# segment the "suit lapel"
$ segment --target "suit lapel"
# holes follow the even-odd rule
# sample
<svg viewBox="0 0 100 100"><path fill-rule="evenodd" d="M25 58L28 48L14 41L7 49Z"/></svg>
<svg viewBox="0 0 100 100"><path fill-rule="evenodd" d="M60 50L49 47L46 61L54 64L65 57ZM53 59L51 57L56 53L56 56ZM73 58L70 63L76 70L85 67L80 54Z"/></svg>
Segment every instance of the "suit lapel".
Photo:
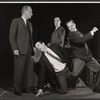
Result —
<svg viewBox="0 0 100 100"><path fill-rule="evenodd" d="M56 75L53 67L45 55L43 53L42 58L42 60L43 58L47 67L50 72L54 77L56 80Z"/></svg>
<svg viewBox="0 0 100 100"><path fill-rule="evenodd" d="M49 65L48 69L51 65L51 69L53 69L52 65L51 64L45 55L44 56L44 60L45 60L47 65Z"/></svg>
<svg viewBox="0 0 100 100"><path fill-rule="evenodd" d="M23 25L26 29L28 31L31 33L31 37L32 35L32 33L30 27L31 29L30 24L28 20L27 22L29 26L29 30L25 24L24 20L23 20L21 16L20 19Z"/></svg>
<svg viewBox="0 0 100 100"><path fill-rule="evenodd" d="M27 21L28 25L28 28L30 29L28 29L31 35L32 38L32 27L29 21Z"/></svg>
<svg viewBox="0 0 100 100"><path fill-rule="evenodd" d="M53 45L49 48L52 50L61 58L64 63L67 63L68 67L71 68L71 66L68 53L67 53L66 49L61 47L57 45Z"/></svg>
<svg viewBox="0 0 100 100"><path fill-rule="evenodd" d="M53 45L49 48L58 55L62 60L63 62L63 57L64 57L61 51L61 47L60 49L59 46Z"/></svg>
<svg viewBox="0 0 100 100"><path fill-rule="evenodd" d="M59 28L62 26L60 26L56 29L55 29L53 33L57 32L58 30L59 32Z"/></svg>
<svg viewBox="0 0 100 100"><path fill-rule="evenodd" d="M27 28L23 19L22 18L21 16L20 19L24 27L27 29Z"/></svg>
<svg viewBox="0 0 100 100"><path fill-rule="evenodd" d="M58 29L62 26L60 26L56 29L55 29L51 37L52 38L53 37L55 33L58 33L56 32L60 30Z"/></svg>

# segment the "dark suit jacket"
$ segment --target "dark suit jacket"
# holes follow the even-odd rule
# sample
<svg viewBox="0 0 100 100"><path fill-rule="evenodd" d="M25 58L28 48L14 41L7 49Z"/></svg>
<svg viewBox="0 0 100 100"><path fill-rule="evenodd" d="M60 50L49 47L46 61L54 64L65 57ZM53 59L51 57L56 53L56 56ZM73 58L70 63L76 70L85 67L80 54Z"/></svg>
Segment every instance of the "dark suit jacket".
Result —
<svg viewBox="0 0 100 100"><path fill-rule="evenodd" d="M58 44L62 46L64 45L65 32L65 29L64 28L60 26L61 27L59 27L56 29L54 31L51 36L50 44Z"/></svg>
<svg viewBox="0 0 100 100"><path fill-rule="evenodd" d="M78 30L78 31L80 33L78 33L76 32L69 32L69 37L73 51L73 54L74 58L79 58L86 61L90 60L92 57L91 53L90 52L89 47L88 49L88 53L85 45L85 44L87 41L93 37L90 32L85 35L84 36L83 33L82 33ZM81 33L83 36L82 37L78 34Z"/></svg>
<svg viewBox="0 0 100 100"><path fill-rule="evenodd" d="M40 66L39 73L39 82L38 86L39 88L43 88L44 83L46 75L47 69L49 71L52 77L53 79L54 77L55 82L57 82L57 78L54 70L51 64L44 54L43 54L40 59L39 62ZM50 49L56 53L62 60L63 62L67 64L69 68L71 67L68 54L67 53L65 49L60 46L56 44L55 44L51 46L50 45Z"/></svg>
<svg viewBox="0 0 100 100"><path fill-rule="evenodd" d="M13 19L13 20L11 24L9 35L9 38L11 46L13 51L15 50L19 50L20 54L26 54L28 48L29 40L31 40L32 44L32 48L33 46L32 36L33 30L32 25L28 20L29 28L29 32L27 28L28 27L26 27L23 19L22 18L22 17L18 18Z"/></svg>

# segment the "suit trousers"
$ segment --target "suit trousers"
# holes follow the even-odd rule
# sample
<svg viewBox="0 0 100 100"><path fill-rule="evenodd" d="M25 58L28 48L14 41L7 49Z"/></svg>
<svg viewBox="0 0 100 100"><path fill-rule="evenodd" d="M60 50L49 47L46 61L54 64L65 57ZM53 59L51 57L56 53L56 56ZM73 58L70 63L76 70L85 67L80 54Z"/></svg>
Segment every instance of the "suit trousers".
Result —
<svg viewBox="0 0 100 100"><path fill-rule="evenodd" d="M80 75L86 65L91 71L96 72L98 72L100 68L100 64L92 57L92 59L90 61L86 62L78 58L74 59L74 66L73 71L73 75L78 76Z"/></svg>
<svg viewBox="0 0 100 100"><path fill-rule="evenodd" d="M73 76L71 72L70 72L68 67L67 66L61 71L56 73L59 84L61 89L63 93L67 93L68 92L68 88L75 85L77 80L78 80L78 78Z"/></svg>
<svg viewBox="0 0 100 100"><path fill-rule="evenodd" d="M26 90L28 85L28 81L29 77L28 79L29 69L29 64L31 56L31 44L29 44L28 49L26 54L20 54L19 57L17 56L14 57L14 87L15 91L17 91Z"/></svg>
<svg viewBox="0 0 100 100"><path fill-rule="evenodd" d="M92 72L96 72L97 74L95 77L94 87L97 87L95 88L99 87L100 89L100 84L99 86L100 80L100 65L92 56L92 59L90 61L86 62L82 60L77 58L78 59L74 59L74 66L73 71L73 75L78 76L80 75L86 65ZM82 79L81 81L83 82Z"/></svg>
<svg viewBox="0 0 100 100"><path fill-rule="evenodd" d="M94 85L94 89L96 89L100 91L100 69L95 76Z"/></svg>

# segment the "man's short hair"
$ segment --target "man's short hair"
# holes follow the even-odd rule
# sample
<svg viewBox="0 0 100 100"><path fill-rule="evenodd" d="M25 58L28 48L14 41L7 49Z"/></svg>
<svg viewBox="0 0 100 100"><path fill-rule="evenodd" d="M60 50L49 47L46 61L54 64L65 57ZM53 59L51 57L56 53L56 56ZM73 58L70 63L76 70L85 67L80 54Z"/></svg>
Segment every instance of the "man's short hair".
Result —
<svg viewBox="0 0 100 100"><path fill-rule="evenodd" d="M41 44L45 42L41 41L37 41L40 42Z"/></svg>
<svg viewBox="0 0 100 100"><path fill-rule="evenodd" d="M66 25L70 22L74 23L75 25L75 22L71 19L67 21L66 24Z"/></svg>
<svg viewBox="0 0 100 100"><path fill-rule="evenodd" d="M35 47L37 48L37 46L40 42L41 44L44 43L43 41L39 41L35 43Z"/></svg>
<svg viewBox="0 0 100 100"><path fill-rule="evenodd" d="M23 14L25 10L26 10L30 7L31 8L30 6L26 5L24 6L23 6L21 11L22 13Z"/></svg>
<svg viewBox="0 0 100 100"><path fill-rule="evenodd" d="M61 18L60 17L56 17L53 19L58 18L59 18L60 22L61 20Z"/></svg>
<svg viewBox="0 0 100 100"><path fill-rule="evenodd" d="M35 48L39 49L38 48L38 44L41 42L36 42L35 44Z"/></svg>

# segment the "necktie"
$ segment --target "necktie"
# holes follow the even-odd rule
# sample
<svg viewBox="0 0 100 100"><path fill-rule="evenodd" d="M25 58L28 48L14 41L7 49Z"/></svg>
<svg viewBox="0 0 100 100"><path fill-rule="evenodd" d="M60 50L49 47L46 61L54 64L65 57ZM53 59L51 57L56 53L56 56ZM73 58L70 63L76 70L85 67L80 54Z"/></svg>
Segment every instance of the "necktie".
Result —
<svg viewBox="0 0 100 100"><path fill-rule="evenodd" d="M88 46L86 42L84 44L87 51L88 54ZM78 34L82 37L83 37L83 34L82 33L77 31Z"/></svg>
<svg viewBox="0 0 100 100"><path fill-rule="evenodd" d="M28 30L29 28L28 21L26 19L26 26Z"/></svg>
<svg viewBox="0 0 100 100"><path fill-rule="evenodd" d="M31 49L32 47L32 43L31 34L29 26L28 20L26 20L26 25L29 35L29 42L31 45Z"/></svg>
<svg viewBox="0 0 100 100"><path fill-rule="evenodd" d="M53 58L62 63L62 60L59 58L55 56L49 52L47 50L47 54L51 56Z"/></svg>
<svg viewBox="0 0 100 100"><path fill-rule="evenodd" d="M26 20L26 26L28 30L29 34L30 37L31 35L29 25L28 20Z"/></svg>

